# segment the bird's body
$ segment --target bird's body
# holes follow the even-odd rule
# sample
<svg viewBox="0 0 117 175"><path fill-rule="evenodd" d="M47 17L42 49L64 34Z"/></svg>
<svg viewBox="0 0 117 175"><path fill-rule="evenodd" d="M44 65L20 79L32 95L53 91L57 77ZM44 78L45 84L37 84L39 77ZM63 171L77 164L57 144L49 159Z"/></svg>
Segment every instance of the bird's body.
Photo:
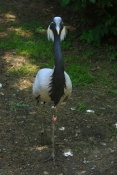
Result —
<svg viewBox="0 0 117 175"><path fill-rule="evenodd" d="M55 110L56 113L61 103L71 95L72 89L72 84L71 80L69 76L64 70L64 66L62 56L60 41L63 40L66 34L66 30L62 21L62 18L60 17L54 17L53 20L49 26L47 32L48 39L52 39L50 40L54 41L54 60L55 64L53 69L45 68L39 70L35 78L33 86L33 94L37 101L38 102L53 102L54 104ZM52 134L53 138L52 140L53 144L53 150L52 154L53 160L54 162L54 126L55 118L53 121L53 130Z"/></svg>
<svg viewBox="0 0 117 175"><path fill-rule="evenodd" d="M51 95L52 87L52 79L54 71L54 69L44 68L40 70L39 70L35 78L35 80L33 86L33 95L41 102L54 102L54 104L57 108L58 108L62 101L63 101L68 98L71 94L72 89L71 82L69 75L65 72L64 73L65 80L64 91L57 104L55 102L56 102L56 98L59 98L55 96L57 95L55 95L52 99ZM57 91L60 91L60 87L58 85L57 87ZM53 88L54 90L54 87Z"/></svg>
<svg viewBox="0 0 117 175"><path fill-rule="evenodd" d="M42 102L50 102L51 100L50 95L49 97L49 93L50 87L49 86L51 79L52 73L53 75L53 70L48 68L44 68L40 70L39 70L35 78L35 81L33 85L33 94L36 98L39 97L39 100Z"/></svg>

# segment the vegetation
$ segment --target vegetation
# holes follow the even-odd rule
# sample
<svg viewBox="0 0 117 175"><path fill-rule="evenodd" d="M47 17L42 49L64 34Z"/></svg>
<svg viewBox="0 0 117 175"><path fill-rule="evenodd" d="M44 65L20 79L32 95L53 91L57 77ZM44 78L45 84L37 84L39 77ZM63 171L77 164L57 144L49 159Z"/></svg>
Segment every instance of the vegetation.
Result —
<svg viewBox="0 0 117 175"><path fill-rule="evenodd" d="M14 51L18 55L22 56L26 58L26 63L16 67L8 67L7 72L9 76L21 77L26 76L34 76L39 69L43 67L48 67L53 68L54 63L53 54L53 43L48 41L46 37L46 30L48 25L47 21L43 22L39 20L30 20L29 22L23 21L19 22L17 18L15 18L10 21L10 14L6 13L3 7L3 15L5 19L9 21L9 25L5 34L0 36L0 48L4 51ZM80 40L77 36L77 31L69 32L66 39L62 43L62 48L64 59L65 65L65 69L71 77L74 86L87 86L91 84L91 83L95 83L95 87L103 85L112 84L113 80L113 76L108 76L108 71L109 69L114 75L117 69L117 65L112 63L117 59L117 53L115 47L107 44L103 46L99 46L97 47L87 44ZM67 1L61 0L61 4L66 7L72 8L73 10L77 10L82 7L83 13L87 9L94 8L95 10L94 13L96 13L96 7L98 6L104 10L104 9L110 5L103 4L103 9L100 1L88 1ZM82 33L81 38L86 39L88 43L93 41L97 43L100 39L99 30L95 30L96 34L94 34L94 29L90 29ZM104 61L106 59L107 61L104 68L101 67L100 61ZM4 27L0 26L0 33L4 32ZM93 60L97 61L98 65L94 66ZM111 89L112 94L115 94L115 90ZM82 19L84 19L84 15L82 13ZM73 8L75 5L76 9ZM87 18L90 16L88 14ZM104 26L109 26L108 24ZM95 40L93 39L95 35ZM86 23L86 17L85 20ZM97 23L98 25L98 20ZM94 7L95 4L95 8Z"/></svg>
<svg viewBox="0 0 117 175"><path fill-rule="evenodd" d="M28 107L30 105L23 103L25 102L20 101L19 103L14 103L14 102L10 104L10 109L15 111L16 110L18 109L16 108Z"/></svg>
<svg viewBox="0 0 117 175"><path fill-rule="evenodd" d="M91 20L90 15L85 13L88 8L97 4L82 0L87 7L81 6L79 10L74 13L66 9L73 7L75 0L69 0L69 4L65 4L65 11L60 8L60 1L22 0L18 1L14 0L9 1L0 0L0 6L1 15L0 18L0 73L0 110L1 136L1 155L2 169L0 169L1 175L41 174L104 174L108 175L113 174L117 174L117 157L116 159L117 151L117 90L117 55L116 46L109 42L102 42L96 46L96 42L92 40L87 43L88 31L95 27L95 21ZM56 124L56 148L58 159L56 168L52 169L52 161L43 161L49 156L51 149L51 144L52 110L47 103L44 110L37 106L34 98L32 94L32 85L36 74L39 69L45 67L50 68L54 68L53 49L53 42L47 41L46 30L51 20L53 14L56 14L56 12L62 16L65 24L77 29L73 31L68 31L67 36L61 44L65 68L65 70L71 77L73 84L73 90L71 98L67 100L67 104L63 104L57 115L58 120ZM74 154L72 157L64 157L65 150ZM41 125L41 116L45 116L43 119L45 125ZM86 34L85 37L80 33L85 29ZM42 135L43 127L46 127L46 133ZM81 39L80 34L85 38Z"/></svg>
<svg viewBox="0 0 117 175"><path fill-rule="evenodd" d="M97 45L100 44L101 39L105 37L113 36L117 36L117 15L116 11L117 7L117 1L115 0L61 0L61 5L65 7L69 7L72 11L78 11L82 12L82 16L84 16L85 29L84 30L82 33L81 38L89 43L93 42L93 43ZM88 25L86 24L89 23Z"/></svg>
<svg viewBox="0 0 117 175"><path fill-rule="evenodd" d="M49 67L53 68L54 62L52 49L53 51L53 44L52 42L48 42L46 36L46 29L43 24L39 25L42 27L38 28L39 22L38 20L37 23L33 22L29 23L23 23L20 27L16 27L18 23L14 23L12 27L12 31L10 28L9 30L5 36L1 36L0 48L7 51L11 50L15 50L16 54L21 55L27 58L28 58L26 63L25 64L18 67L11 68L7 70L8 74L11 76L15 76L20 77L30 75L35 75L38 69L42 67ZM67 36L67 38L62 43L62 48L63 52L67 52L68 53L64 55L65 66L66 71L67 71L71 78L73 83L73 86L86 85L90 84L93 82L97 82L97 78L98 80L98 87L100 83L102 84L106 84L109 82L111 82L112 78L107 77L107 72L103 71L103 74L101 74L97 71L95 74L91 72L91 68L94 64L89 60L94 58L98 60L99 52L100 48L106 53L106 57L107 61L112 61L116 60L116 51L115 51L113 46L109 46L99 47L97 49L88 45L83 43L84 47L81 47L82 43L81 41L77 49L77 45L75 48L75 55L73 52L73 44L74 40L73 37L73 33L72 33ZM114 64L108 64L108 68L113 71L117 71L117 66ZM40 31L44 31L44 33L42 32ZM85 51L84 49L85 46Z"/></svg>

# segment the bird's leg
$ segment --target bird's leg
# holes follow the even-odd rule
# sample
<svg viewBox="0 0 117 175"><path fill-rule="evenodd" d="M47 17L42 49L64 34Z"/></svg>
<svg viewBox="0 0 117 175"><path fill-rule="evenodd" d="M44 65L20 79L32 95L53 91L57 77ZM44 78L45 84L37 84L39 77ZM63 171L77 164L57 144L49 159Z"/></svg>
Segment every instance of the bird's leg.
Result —
<svg viewBox="0 0 117 175"><path fill-rule="evenodd" d="M55 107L53 108L52 106L52 109L54 109L55 116L53 113L52 118L52 153L50 157L45 160L46 161L52 160L53 162L54 167L55 165L55 123L57 119L56 115L56 111L57 112Z"/></svg>
<svg viewBox="0 0 117 175"><path fill-rule="evenodd" d="M40 105L42 109L41 112L41 118L40 116L41 120L41 139L43 143L44 145L45 143L45 134L44 121L44 114L43 116L44 110L44 105L46 104L42 103Z"/></svg>
<svg viewBox="0 0 117 175"><path fill-rule="evenodd" d="M55 138L54 134L55 130L55 123L57 119L58 118L53 115L52 120L52 156L54 166L55 164Z"/></svg>
<svg viewBox="0 0 117 175"><path fill-rule="evenodd" d="M55 115L52 116L52 155L53 163L55 166L55 124L57 119L56 114L57 114L57 110L55 106L54 109L53 107Z"/></svg>

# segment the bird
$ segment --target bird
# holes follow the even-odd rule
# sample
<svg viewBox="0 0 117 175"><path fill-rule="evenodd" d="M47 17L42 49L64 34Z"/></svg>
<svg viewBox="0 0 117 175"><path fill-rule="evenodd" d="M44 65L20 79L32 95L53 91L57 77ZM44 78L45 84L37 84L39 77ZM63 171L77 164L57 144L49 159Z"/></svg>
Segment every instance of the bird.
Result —
<svg viewBox="0 0 117 175"><path fill-rule="evenodd" d="M48 40L52 40L54 43L54 50L53 48L54 56L54 65L53 69L49 68L43 68L38 71L36 76L34 80L33 87L33 94L37 101L37 103L43 102L44 105L47 102L51 102L55 105L54 106L55 115L52 115L52 122L53 122L52 126L53 131L52 132L52 158L55 165L55 160L54 141L54 125L57 118L57 116L56 116L61 103L70 97L72 92L72 82L69 76L65 71L64 69L64 65L62 53L61 48L61 42L66 36L66 32L67 34L66 28L64 25L62 18L59 16L55 16L50 24L47 29L47 36Z"/></svg>

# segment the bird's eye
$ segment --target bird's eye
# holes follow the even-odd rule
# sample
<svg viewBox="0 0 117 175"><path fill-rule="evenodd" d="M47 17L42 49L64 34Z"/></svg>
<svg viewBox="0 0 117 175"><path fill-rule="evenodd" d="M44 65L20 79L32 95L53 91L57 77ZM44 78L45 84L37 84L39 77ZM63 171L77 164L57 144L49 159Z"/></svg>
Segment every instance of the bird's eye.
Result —
<svg viewBox="0 0 117 175"><path fill-rule="evenodd" d="M52 22L50 25L50 29L54 29L56 24L54 23L56 22Z"/></svg>
<svg viewBox="0 0 117 175"><path fill-rule="evenodd" d="M62 21L60 25L61 29L63 29L64 23Z"/></svg>

